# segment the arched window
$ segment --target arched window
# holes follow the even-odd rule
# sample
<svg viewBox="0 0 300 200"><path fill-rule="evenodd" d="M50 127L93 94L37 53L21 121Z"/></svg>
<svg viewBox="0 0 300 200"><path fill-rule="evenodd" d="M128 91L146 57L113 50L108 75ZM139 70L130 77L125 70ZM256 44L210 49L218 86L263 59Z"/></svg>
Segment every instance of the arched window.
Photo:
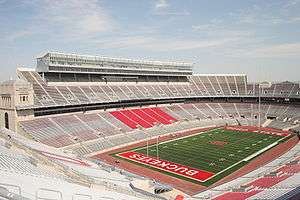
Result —
<svg viewBox="0 0 300 200"><path fill-rule="evenodd" d="M5 128L9 129L9 120L8 113L5 113L5 117L4 115L5 121Z"/></svg>

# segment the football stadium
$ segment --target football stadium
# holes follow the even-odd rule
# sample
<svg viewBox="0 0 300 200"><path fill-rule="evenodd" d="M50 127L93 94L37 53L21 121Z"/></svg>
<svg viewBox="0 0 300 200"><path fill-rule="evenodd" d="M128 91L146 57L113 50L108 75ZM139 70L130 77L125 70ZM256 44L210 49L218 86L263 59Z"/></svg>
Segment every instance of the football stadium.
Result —
<svg viewBox="0 0 300 200"><path fill-rule="evenodd" d="M299 142L300 120L300 85L296 82L249 82L246 74L194 74L193 64L182 62L171 62L136 60L51 52L37 58L36 69L19 67L16 72L17 79L2 82L0 86L1 101L0 174L0 196L6 199L172 199L250 199L282 199L299 198L300 147Z"/></svg>

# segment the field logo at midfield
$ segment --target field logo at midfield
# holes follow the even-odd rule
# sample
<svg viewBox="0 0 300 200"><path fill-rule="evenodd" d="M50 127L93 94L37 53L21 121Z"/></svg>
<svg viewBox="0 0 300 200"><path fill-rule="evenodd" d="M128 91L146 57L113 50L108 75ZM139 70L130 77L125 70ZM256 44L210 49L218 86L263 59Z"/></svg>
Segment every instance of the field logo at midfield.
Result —
<svg viewBox="0 0 300 200"><path fill-rule="evenodd" d="M208 143L215 145L222 146L223 146L227 144L228 144L228 142L220 141L212 141Z"/></svg>
<svg viewBox="0 0 300 200"><path fill-rule="evenodd" d="M172 173L177 175L186 177L195 180L202 182L206 181L207 180L215 174L213 173L204 171L189 167L185 166L175 163L151 157L132 151L133 152L126 152L117 154L117 156L136 162L159 169Z"/></svg>

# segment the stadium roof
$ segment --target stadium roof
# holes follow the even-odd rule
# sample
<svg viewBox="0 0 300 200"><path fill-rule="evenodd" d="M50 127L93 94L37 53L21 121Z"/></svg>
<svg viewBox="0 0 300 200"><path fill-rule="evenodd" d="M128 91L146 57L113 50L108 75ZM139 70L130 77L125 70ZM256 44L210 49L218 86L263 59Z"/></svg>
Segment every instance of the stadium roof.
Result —
<svg viewBox="0 0 300 200"><path fill-rule="evenodd" d="M83 59L100 60L114 62L120 62L137 63L146 64L159 65L184 66L188 67L192 67L193 63L181 61L156 61L152 60L136 59L117 58L102 56L83 55L67 53L53 52L47 52L49 53L45 53L44 56L39 57L37 58L42 58L48 56L58 56L72 58Z"/></svg>

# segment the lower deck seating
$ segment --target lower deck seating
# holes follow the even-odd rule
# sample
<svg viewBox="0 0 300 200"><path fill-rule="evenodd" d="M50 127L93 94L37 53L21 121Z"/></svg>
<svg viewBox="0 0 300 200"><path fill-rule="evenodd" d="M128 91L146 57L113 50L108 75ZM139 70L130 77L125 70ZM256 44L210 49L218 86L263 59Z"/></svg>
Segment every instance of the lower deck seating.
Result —
<svg viewBox="0 0 300 200"><path fill-rule="evenodd" d="M138 124L136 124L138 123L133 121L121 112L117 111L112 111L114 112L110 112L112 115L122 122L128 126L133 129L136 129Z"/></svg>
<svg viewBox="0 0 300 200"><path fill-rule="evenodd" d="M144 108L140 109L132 109L128 110L114 111L110 112L112 115L121 121L128 126L133 129L135 129L139 127L149 128L154 126L157 124L169 124L177 120L177 119L168 114L161 109L159 108Z"/></svg>
<svg viewBox="0 0 300 200"><path fill-rule="evenodd" d="M277 172L282 172L286 174L295 174L300 172L300 163L296 163L298 164L292 164L286 165L278 169Z"/></svg>
<svg viewBox="0 0 300 200"><path fill-rule="evenodd" d="M249 186L254 186L260 188L269 188L282 181L290 177L289 175L282 175L284 176L274 177L263 177L256 180L246 185Z"/></svg>
<svg viewBox="0 0 300 200"><path fill-rule="evenodd" d="M35 164L36 160L26 155L12 149L8 149L5 147L0 145L0 170L7 171L11 171L15 173L28 174L36 176L50 177L53 178L64 178L64 176L55 172L54 172L49 168L42 166L37 165Z"/></svg>
<svg viewBox="0 0 300 200"><path fill-rule="evenodd" d="M213 200L225 200L229 199L250 200L263 200L284 199L288 199L298 193L294 193L294 190L299 189L300 180L299 167L299 163L300 145L298 144L294 147L283 155L272 162L274 164L270 164L270 163L263 167L249 173L237 179L219 186L210 190L203 192L203 194L210 194L210 198ZM198 195L199 199L202 199L199 197L206 197Z"/></svg>
<svg viewBox="0 0 300 200"><path fill-rule="evenodd" d="M160 129L153 134L161 135L166 127L169 132L178 130L177 123L180 123L181 128L188 128L196 126L205 126L205 124L213 125L218 119L226 123L229 119L236 123L243 125L257 125L259 120L257 116L258 110L257 104L241 103L206 103L196 102L198 103L178 104L166 106L128 109L115 111L94 111L90 113L77 113L36 118L29 120L19 122L22 129L34 139L45 144L58 148L80 143L85 142L89 143L94 141L97 142L104 138L122 134L128 135L130 140L139 140L143 139L143 134L139 133L135 134L134 130L144 129L150 132L152 127L160 127ZM276 113L281 116L283 112L287 115L296 119L300 117L300 108L296 106L293 110L285 105L279 106L262 105L263 112L261 118L261 123L265 122L267 113ZM89 148L79 148L81 152L91 152ZM292 123L292 121L281 121L280 126L283 124ZM191 124L196 121L196 125ZM104 145L103 149L108 148Z"/></svg>
<svg viewBox="0 0 300 200"><path fill-rule="evenodd" d="M251 190L253 191L245 192L228 192L212 199L213 200L244 200L260 192L260 190Z"/></svg>
<svg viewBox="0 0 300 200"><path fill-rule="evenodd" d="M248 200L270 200L279 199L283 200L286 199L290 199L288 198L281 198L286 194L291 192L291 190L289 189L271 189L267 190L264 190L261 192L255 195L254 195L247 199ZM299 191L298 192L299 194Z"/></svg>
<svg viewBox="0 0 300 200"><path fill-rule="evenodd" d="M55 123L49 119L51 118L40 118L38 119L31 120L27 121L24 121L20 122L21 127L28 133L30 133L30 134L33 138L34 139L51 146L58 147L66 146L74 143L74 142L70 137L70 136L60 129L60 127L55 124L53 124Z"/></svg>

